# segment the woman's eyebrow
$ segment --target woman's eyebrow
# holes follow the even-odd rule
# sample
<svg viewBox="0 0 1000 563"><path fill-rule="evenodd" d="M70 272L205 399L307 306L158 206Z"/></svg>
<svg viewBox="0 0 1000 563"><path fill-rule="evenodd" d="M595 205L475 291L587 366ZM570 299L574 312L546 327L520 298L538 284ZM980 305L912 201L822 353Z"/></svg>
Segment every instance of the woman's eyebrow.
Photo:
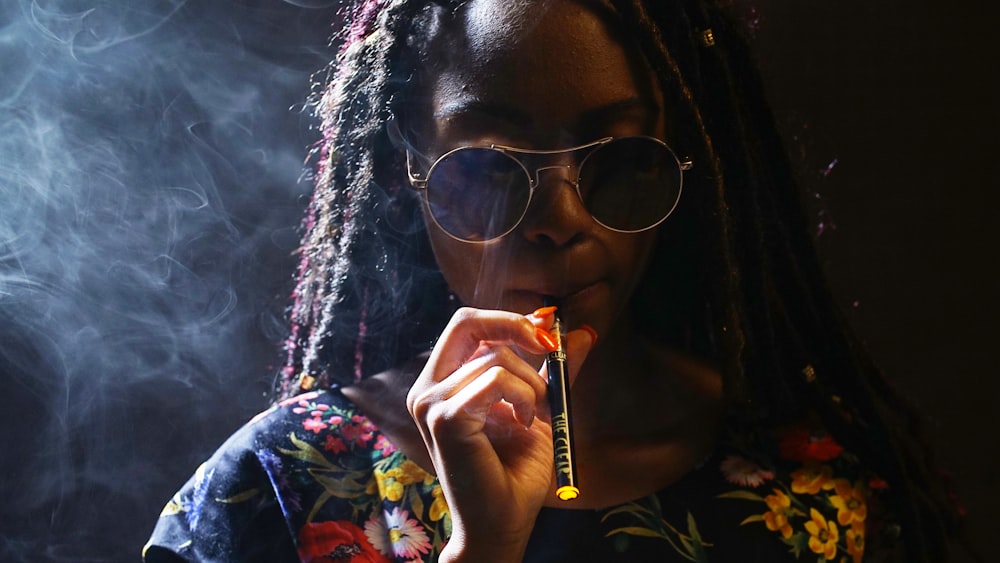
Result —
<svg viewBox="0 0 1000 563"><path fill-rule="evenodd" d="M505 104L485 101L478 99L464 99L449 103L437 109L434 113L434 119L446 121L468 117L486 117L507 122L517 126L528 127L533 124L533 120L529 114L515 107Z"/></svg>
<svg viewBox="0 0 1000 563"><path fill-rule="evenodd" d="M636 96L612 102L586 111L580 116L577 125L582 126L597 124L608 124L625 117L649 117L659 115L660 107L653 99Z"/></svg>
<svg viewBox="0 0 1000 563"><path fill-rule="evenodd" d="M433 118L446 121L458 118L481 116L504 121L513 125L526 128L534 125L534 119L528 112L508 104L471 98L452 102L437 109ZM577 118L577 125L585 125L591 123L607 123L628 114L639 112L648 115L658 114L660 107L655 101L644 97L635 96L614 101L585 111Z"/></svg>

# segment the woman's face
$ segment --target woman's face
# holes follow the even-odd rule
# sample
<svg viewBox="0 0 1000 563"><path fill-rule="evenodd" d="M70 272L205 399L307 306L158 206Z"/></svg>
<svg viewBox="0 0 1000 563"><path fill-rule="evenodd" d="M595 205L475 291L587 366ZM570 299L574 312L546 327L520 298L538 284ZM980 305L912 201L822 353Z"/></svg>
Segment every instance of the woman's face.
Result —
<svg viewBox="0 0 1000 563"><path fill-rule="evenodd" d="M529 149L563 149L610 136L646 135L664 139L666 131L663 97L646 63L631 45L619 41L615 16L600 3L563 0L547 2L512 2L508 0L475 0L466 5L455 21L447 24L432 50L435 68L421 77L426 106L410 109L423 116L424 145L418 148L432 159L459 146L497 144ZM656 228L637 234L616 233L598 224L583 206L573 186L577 167L569 169L549 169L538 174L538 185L522 221L513 232L488 243L468 243L454 239L437 226L424 205L424 214L436 260L451 288L466 305L527 313L541 306L544 294L560 298L563 312L572 327L584 323L605 332L624 309L644 271L656 238Z"/></svg>

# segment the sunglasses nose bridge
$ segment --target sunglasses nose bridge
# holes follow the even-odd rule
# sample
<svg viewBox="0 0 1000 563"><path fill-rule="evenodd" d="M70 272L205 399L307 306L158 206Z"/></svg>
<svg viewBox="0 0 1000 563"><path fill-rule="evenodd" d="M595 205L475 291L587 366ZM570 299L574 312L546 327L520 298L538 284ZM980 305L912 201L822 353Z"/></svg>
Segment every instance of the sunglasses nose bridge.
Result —
<svg viewBox="0 0 1000 563"><path fill-rule="evenodd" d="M573 167L571 164L554 164L550 165L542 166L534 168L534 175L532 179L533 184L536 188L542 184L542 172L547 171L553 171L557 172L561 171L565 171L564 178L568 181L570 181L570 172Z"/></svg>

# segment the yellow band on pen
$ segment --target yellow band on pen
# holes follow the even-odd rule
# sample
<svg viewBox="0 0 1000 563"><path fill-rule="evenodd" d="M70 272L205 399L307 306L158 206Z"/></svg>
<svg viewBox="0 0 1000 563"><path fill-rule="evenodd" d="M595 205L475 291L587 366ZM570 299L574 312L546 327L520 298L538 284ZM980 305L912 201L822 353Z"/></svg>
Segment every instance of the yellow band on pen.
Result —
<svg viewBox="0 0 1000 563"><path fill-rule="evenodd" d="M577 487L573 486L561 486L556 491L556 495L560 500L567 501L572 500L576 498L580 495L580 491Z"/></svg>

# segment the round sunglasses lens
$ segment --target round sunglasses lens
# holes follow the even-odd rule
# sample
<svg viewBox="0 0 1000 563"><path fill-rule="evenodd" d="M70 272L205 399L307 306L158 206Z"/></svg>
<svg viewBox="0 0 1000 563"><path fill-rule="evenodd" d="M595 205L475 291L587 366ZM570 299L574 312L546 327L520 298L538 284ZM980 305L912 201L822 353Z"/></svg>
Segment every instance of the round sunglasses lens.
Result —
<svg viewBox="0 0 1000 563"><path fill-rule="evenodd" d="M670 214L679 199L681 188L681 171L676 157L666 145L651 138L643 137L625 137L611 141L595 150L582 163L580 173L580 193L586 207L597 221L612 229L622 231L640 231L657 224Z"/></svg>
<svg viewBox="0 0 1000 563"><path fill-rule="evenodd" d="M515 226L523 214L530 196L530 186L525 171L513 158L497 150L486 148L463 148L446 155L435 164L429 172L427 187L427 200L433 217L440 227L453 236L462 240L480 242L489 240L505 234Z"/></svg>

